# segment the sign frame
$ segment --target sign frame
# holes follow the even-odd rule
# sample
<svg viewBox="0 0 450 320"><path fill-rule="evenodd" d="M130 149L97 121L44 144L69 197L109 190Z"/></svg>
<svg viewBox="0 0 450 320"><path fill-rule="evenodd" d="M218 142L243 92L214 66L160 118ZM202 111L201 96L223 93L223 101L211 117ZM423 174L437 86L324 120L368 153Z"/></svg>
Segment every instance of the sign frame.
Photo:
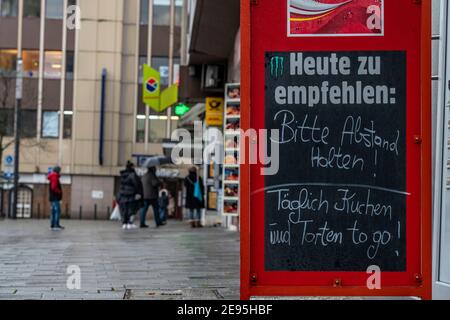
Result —
<svg viewBox="0 0 450 320"><path fill-rule="evenodd" d="M378 290L370 290L365 286L349 286L340 279L335 279L325 286L304 286L294 283L288 286L269 284L260 281L258 274L254 272L254 262L252 258L253 243L252 236L254 232L253 221L251 217L252 204L250 198L252 192L251 185L252 172L256 172L255 167L247 163L241 164L241 187L240 191L241 207L241 299L247 300L255 296L415 296L424 299L431 299L432 295L432 180L431 174L432 170L431 158L432 142L431 86L431 1L422 1L416 2L410 1L411 5L421 6L420 37L420 64L419 71L421 76L420 121L420 134L414 137L414 143L420 145L420 182L422 187L420 197L420 245L417 249L420 260L420 274L415 274L415 279L411 279L411 285L405 286L391 286L387 285ZM252 53L252 9L267 0L254 1L248 0L241 0L241 90L242 94L241 103L241 126L244 131L251 128L252 108L257 109L252 104L252 61L251 57ZM393 28L385 22L384 35ZM336 37L334 41L342 41L344 37ZM318 41L322 41L325 37L317 37ZM303 38L288 38L294 41ZM371 50L367 47L360 50ZM375 38L369 36L370 41Z"/></svg>

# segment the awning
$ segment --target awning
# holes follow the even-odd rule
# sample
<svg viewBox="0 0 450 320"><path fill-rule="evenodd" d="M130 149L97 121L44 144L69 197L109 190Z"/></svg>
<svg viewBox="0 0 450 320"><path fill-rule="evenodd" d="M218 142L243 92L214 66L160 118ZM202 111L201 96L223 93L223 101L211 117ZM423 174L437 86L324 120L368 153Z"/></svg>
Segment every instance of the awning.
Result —
<svg viewBox="0 0 450 320"><path fill-rule="evenodd" d="M197 0L193 25L192 30L192 34L190 46L190 64L195 64L212 63L227 60L234 47L235 41L235 37L240 25L240 0Z"/></svg>

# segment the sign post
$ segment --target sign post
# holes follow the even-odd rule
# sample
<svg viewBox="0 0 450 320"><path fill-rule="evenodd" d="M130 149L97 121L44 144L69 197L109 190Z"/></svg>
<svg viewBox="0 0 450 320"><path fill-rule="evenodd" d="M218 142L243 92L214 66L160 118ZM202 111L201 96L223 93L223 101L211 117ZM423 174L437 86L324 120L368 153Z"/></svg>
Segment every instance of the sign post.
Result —
<svg viewBox="0 0 450 320"><path fill-rule="evenodd" d="M280 150L270 158L278 157L279 169L269 175L262 175L263 164L243 164L241 170L241 298L246 299L252 296L416 296L426 299L431 298L431 103L430 95L431 63L431 9L429 1L389 0L320 1L292 0L252 2L241 0L242 38L242 129L267 130L267 141L259 141L259 146L275 141ZM407 16L412 23L397 18Z"/></svg>

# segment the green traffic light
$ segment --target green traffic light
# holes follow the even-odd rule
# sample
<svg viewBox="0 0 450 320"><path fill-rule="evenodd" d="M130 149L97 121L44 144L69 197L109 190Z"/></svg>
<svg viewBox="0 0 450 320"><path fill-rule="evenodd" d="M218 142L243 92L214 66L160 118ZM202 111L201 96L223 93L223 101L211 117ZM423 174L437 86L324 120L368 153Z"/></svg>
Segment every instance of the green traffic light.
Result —
<svg viewBox="0 0 450 320"><path fill-rule="evenodd" d="M187 105L183 104L178 104L180 105L175 106L175 114L178 116L182 116L186 114L186 113L190 111L190 109Z"/></svg>

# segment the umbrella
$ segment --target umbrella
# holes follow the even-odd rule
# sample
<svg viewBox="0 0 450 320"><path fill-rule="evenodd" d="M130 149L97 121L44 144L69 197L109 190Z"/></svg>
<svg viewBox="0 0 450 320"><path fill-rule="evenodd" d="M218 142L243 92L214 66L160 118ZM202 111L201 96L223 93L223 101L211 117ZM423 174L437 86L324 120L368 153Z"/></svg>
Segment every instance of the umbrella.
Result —
<svg viewBox="0 0 450 320"><path fill-rule="evenodd" d="M142 166L147 168L160 166L166 164L171 164L172 162L170 158L163 156L156 156L145 159L145 161L143 161Z"/></svg>

